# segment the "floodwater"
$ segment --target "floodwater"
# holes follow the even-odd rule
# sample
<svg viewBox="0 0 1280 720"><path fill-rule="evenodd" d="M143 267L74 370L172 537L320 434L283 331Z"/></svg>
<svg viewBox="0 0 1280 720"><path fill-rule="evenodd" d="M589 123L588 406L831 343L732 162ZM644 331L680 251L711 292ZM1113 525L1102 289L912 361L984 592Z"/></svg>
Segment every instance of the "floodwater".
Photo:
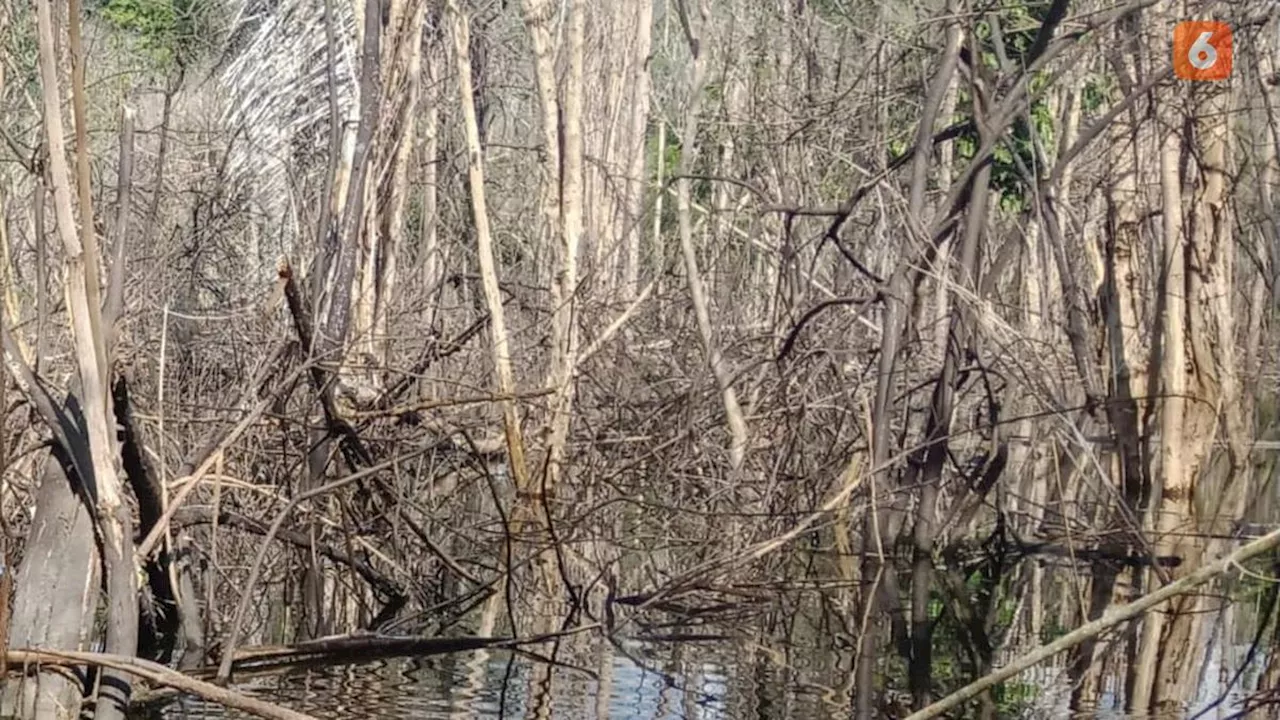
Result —
<svg viewBox="0 0 1280 720"><path fill-rule="evenodd" d="M697 627L700 639L658 642L610 641L584 633L563 640L548 663L549 646L533 650L541 656L492 650L341 666L301 668L239 679L237 691L320 718L453 719L480 718L547 718L553 720L748 720L852 717L854 642L828 615L802 612L729 628ZM1238 595L1203 625L1208 654L1202 667L1193 710L1184 717L1211 720L1240 717L1241 703L1253 690L1271 652L1270 629L1242 671L1256 632L1261 601L1255 595ZM995 696L996 718L1045 719L1069 718L1072 689L1064 654L1005 683ZM1094 710L1079 717L1119 720L1123 719L1125 643L1118 634L1102 652L1107 657ZM879 717L894 718L909 714L903 660L887 645L878 663ZM965 652L940 629L935 635L935 682L940 690L953 690L974 678ZM1015 613L1010 629L995 646L997 668L1050 638L1032 637L1015 629L1031 612ZM251 716L190 697L169 704L159 717L237 719ZM1051 614L1059 593L1045 592L1041 615ZM1270 717L1270 708L1247 717ZM974 711L948 717L978 717Z"/></svg>
<svg viewBox="0 0 1280 720"><path fill-rule="evenodd" d="M235 686L241 692L322 718L452 719L459 718L540 717L568 720L609 718L623 720L714 720L731 718L826 717L830 712L814 691L787 692L777 676L756 683L757 671L741 665L741 655L728 645L698 647L699 643L681 647L679 667L653 660L654 651L670 656L670 649L634 647L611 653L602 680L599 666L578 670L560 667L552 671L550 692L545 691L545 664L506 652L483 651L424 659L399 659L354 666L311 669L260 678ZM252 717L189 697L167 708L164 718L243 718Z"/></svg>

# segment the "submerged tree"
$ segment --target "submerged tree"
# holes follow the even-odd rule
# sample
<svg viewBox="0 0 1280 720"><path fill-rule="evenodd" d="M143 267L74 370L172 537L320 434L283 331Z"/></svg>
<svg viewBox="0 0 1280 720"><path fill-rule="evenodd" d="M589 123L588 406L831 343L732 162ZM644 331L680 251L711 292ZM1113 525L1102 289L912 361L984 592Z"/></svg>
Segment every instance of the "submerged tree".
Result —
<svg viewBox="0 0 1280 720"><path fill-rule="evenodd" d="M0 441L6 538L18 549L9 650L105 650L234 679L264 653L419 652L438 636L468 636L447 649L489 647L502 634L533 638L557 664L598 664L560 631L613 640L705 622L753 648L825 642L837 712L872 718L908 703L924 718L963 685L978 714L998 717L1049 697L1038 682L969 683L1057 636L1075 709L1094 708L1109 676L1123 676L1132 713L1179 711L1192 703L1211 603L1182 589L1235 545L1236 527L1272 495L1249 455L1271 423L1260 380L1275 349L1269 302L1275 277L1273 20L1232 6L1237 67L1228 83L1189 83L1173 76L1166 48L1174 23L1211 6L1162 2L847 2L296 0L275 3L109 0L63 9L41 0L32 13L6 2L0 74L2 104L3 318L8 427ZM92 701L95 714L119 717L132 677L116 669L72 679L40 667L5 688L5 710L38 718ZM1127 604L1124 633L1104 635L1108 609L1171 586L1179 595L1160 612ZM526 679L531 696L554 684L551 665ZM146 666L150 681L210 689Z"/></svg>

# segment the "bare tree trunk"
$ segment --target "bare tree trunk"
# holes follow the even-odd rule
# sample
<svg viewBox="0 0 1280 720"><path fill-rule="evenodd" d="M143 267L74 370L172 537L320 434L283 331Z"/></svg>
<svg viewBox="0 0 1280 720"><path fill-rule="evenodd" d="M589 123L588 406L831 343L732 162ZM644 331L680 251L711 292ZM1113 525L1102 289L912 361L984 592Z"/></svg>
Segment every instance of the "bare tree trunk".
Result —
<svg viewBox="0 0 1280 720"><path fill-rule="evenodd" d="M1143 282L1144 252L1139 234L1141 220L1139 178L1147 136L1139 110L1131 107L1109 128L1108 169L1111 178L1107 193L1107 216L1105 252L1096 258L1102 281L1099 293L1106 351L1107 393L1106 415L1118 449L1104 461L1111 485L1123 501L1115 504L1106 493L1092 501L1119 536L1107 544L1110 552L1121 553L1134 542L1132 520L1142 517L1140 508L1148 478L1145 454L1148 381L1149 340L1143 332L1144 322L1149 315ZM1097 657L1098 642L1089 640L1079 646L1074 666L1080 673L1073 696L1073 707L1082 713L1094 709L1101 686L1101 665ZM1094 618L1111 603L1118 573L1113 567L1099 565L1093 574L1089 620ZM1135 62L1118 56L1112 59L1117 76L1133 78ZM1124 28L1114 28L1118 43L1139 44ZM1097 247L1088 234L1082 239L1090 251Z"/></svg>
<svg viewBox="0 0 1280 720"><path fill-rule="evenodd" d="M499 285L486 199L483 157L471 79L470 36L467 19L454 0L449 0L448 8L454 19L453 30L460 100L468 153L468 176L476 235L482 287L490 317L491 351L499 393L505 397L502 402L503 422L511 471L518 494L531 492L517 405L514 399L515 383L505 318Z"/></svg>
<svg viewBox="0 0 1280 720"><path fill-rule="evenodd" d="M951 331L951 295L948 285L951 281L949 271L951 260L951 242L949 239L940 246L933 266L936 276L933 280L935 286L933 347L945 350ZM954 145L947 143L938 147L938 187L950 187L952 180L952 164L954 160ZM954 75L947 88L938 117L944 122L949 122L954 117L959 89L958 77Z"/></svg>
<svg viewBox="0 0 1280 720"><path fill-rule="evenodd" d="M1194 568L1206 549L1200 535L1200 509L1212 513L1217 509L1213 499L1196 497L1224 411L1227 415L1228 461L1233 470L1248 461L1243 458L1246 431L1232 404L1238 402L1232 376L1236 371L1234 327L1229 316L1222 316L1225 299L1233 295L1232 239L1227 177L1229 88L1214 84L1201 87L1176 86L1159 99L1158 116L1162 122L1161 171L1163 234L1163 277L1160 284L1160 338L1154 364L1160 368L1161 486L1155 516L1156 554L1178 556L1183 562L1171 572L1175 580ZM1135 712L1178 712L1195 686L1194 674L1203 656L1201 602L1192 594L1174 603L1169 614L1151 614L1145 618L1131 704ZM1189 182L1199 189L1187 207L1183 204ZM1155 18L1161 28L1175 17L1156 13ZM1194 112L1195 124L1188 126L1182 121L1185 113Z"/></svg>
<svg viewBox="0 0 1280 720"><path fill-rule="evenodd" d="M630 112L629 144L623 147L623 155L630 158L625 185L625 240L626 244L625 297L632 301L640 291L639 285L642 243L644 236L642 222L644 211L646 150L646 133L649 121L650 78L647 63L652 44L653 0L641 0L634 4L636 37L629 67L629 84L631 99L628 105Z"/></svg>
<svg viewBox="0 0 1280 720"><path fill-rule="evenodd" d="M426 63L425 84L428 91L423 127L424 135L422 151L425 162L421 180L422 188L421 230L420 240L423 274L423 286L434 292L439 291L444 278L444 250L440 242L439 194L440 172L440 105L443 98L439 88L442 81L444 60L438 39L441 28L432 27Z"/></svg>
<svg viewBox="0 0 1280 720"><path fill-rule="evenodd" d="M682 176L677 182L677 215L681 245L691 300L697 321L707 363L719 389L731 438L729 455L732 468L738 470L743 467L748 441L748 428L735 391L731 384L732 376L717 344L704 283L698 266L697 251L694 246L691 198L691 180ZM707 74L706 37L698 37L695 33L707 33L710 27L707 0L700 0L699 10L700 22L695 30L685 0L677 0L693 60L684 115L684 126L682 132L682 150L676 176L694 173L699 149L697 138L700 111Z"/></svg>
<svg viewBox="0 0 1280 720"><path fill-rule="evenodd" d="M355 137L360 126L362 82L355 89L356 96L350 110L352 122L343 123L339 113L337 76L337 31L334 5L339 0L325 0L326 68L329 120L329 156L316 239L317 245L311 276L311 310L310 327L321 327L326 296L333 293L328 281L340 242L342 214L350 184L355 148ZM307 531L313 546L297 555L302 571L299 580L303 608L297 628L302 639L324 635L323 581L319 558L315 548L316 525L308 522ZM327 429L318 422L309 435L310 447L308 451L306 479L300 483L303 492L323 483L333 445ZM312 332L307 352L317 356L324 350L322 333ZM321 380L313 390L320 396L327 391ZM357 6L354 13L357 19L362 17ZM322 396L319 403L322 411L325 403ZM312 373L314 378L323 378L323 374Z"/></svg>
<svg viewBox="0 0 1280 720"><path fill-rule="evenodd" d="M396 111L380 113L380 132L386 139L374 154L378 159L372 167L385 168L384 175L367 185L369 196L365 204L366 227L359 268L359 291L355 297L353 336L365 354L351 378L358 381L358 400L371 403L382 391L380 375L375 371L390 362L387 325L390 300L395 290L407 192L409 160L413 152L421 91L423 31L427 3L417 0L392 0L383 52L385 100Z"/></svg>
<svg viewBox="0 0 1280 720"><path fill-rule="evenodd" d="M126 255L125 251L129 234L129 220L132 204L132 195L134 144L134 125L136 114L134 108L126 104L122 109L120 149L118 172L116 213L111 229L114 239L113 256L110 268L110 277L104 315L108 324L105 329L107 350L109 355L117 336L116 324L123 318Z"/></svg>
<svg viewBox="0 0 1280 720"><path fill-rule="evenodd" d="M539 207L542 216L538 234L540 246L549 250L556 246L551 239L556 236L560 229L561 161L560 115L555 70L556 49L552 41L551 24L557 6L549 0L522 0L524 19L534 56L534 68L541 115L542 146L541 151L542 162ZM554 268L557 260L553 257L547 267Z"/></svg>
<svg viewBox="0 0 1280 720"><path fill-rule="evenodd" d="M1192 205L1189 235L1179 233L1182 228L1166 226L1166 313L1164 317L1165 349L1161 359L1165 401L1162 409L1163 485L1158 525L1157 552L1184 558L1172 575L1177 578L1196 566L1205 549L1197 530L1196 491L1215 439L1224 401L1232 402L1225 376L1235 372L1233 351L1223 345L1224 336L1235 343L1229 316L1220 317L1219 299L1232 296L1231 258L1232 224L1228 198L1229 90L1215 84L1191 91L1197 119L1194 128L1200 191ZM1152 695L1153 709L1168 713L1189 700L1204 648L1200 635L1204 620L1199 595L1188 595L1175 605L1160 643L1160 658ZM1177 170L1187 148L1174 133L1167 140L1164 173L1166 188L1164 216L1182 219ZM1227 419L1229 444L1233 452L1242 452L1240 431L1232 432L1233 420Z"/></svg>
<svg viewBox="0 0 1280 720"><path fill-rule="evenodd" d="M896 379L900 345L907 327L913 286L911 262L904 258L899 261L886 287L882 343L879 353L877 382L871 418L872 428L872 472L878 475L881 493L891 490L889 465L893 432L891 402ZM946 42L938 69L931 80L917 129L908 204L908 218L920 224L913 232L918 238L927 236L927 226L923 221L929 162L933 144L933 127L956 67L962 36L957 23L948 26ZM862 556L863 583L869 588L875 586L867 580L883 571L880 549L891 547L900 521L896 508L892 513L876 514L876 522L867 521L864 525ZM856 690L856 712L859 719L872 717L873 692L871 671L876 655L876 633L869 630L862 635ZM863 613L869 613L876 602L873 591L868 589L863 596ZM955 3L950 3L948 15L955 16Z"/></svg>
<svg viewBox="0 0 1280 720"><path fill-rule="evenodd" d="M8 649L43 648L78 650L90 650L94 616L100 592L100 565L95 545L91 512L74 492L57 459L50 457L46 462L35 498L36 512L25 546L25 554L16 574ZM10 679L5 684L0 713L6 717L65 719L79 717L83 688L81 683L53 669L46 669L23 679Z"/></svg>
<svg viewBox="0 0 1280 720"><path fill-rule="evenodd" d="M553 305L550 386L555 388L547 453L546 493L554 493L562 476L564 459L573 407L573 382L578 350L577 312L578 276L578 257L584 224L583 147L583 112L584 88L583 75L585 20L586 10L584 0L570 2L568 35L569 69L564 96L563 115L563 173L561 181L561 197L562 241L559 253L561 264L553 279L551 296Z"/></svg>
<svg viewBox="0 0 1280 720"><path fill-rule="evenodd" d="M329 373L339 371L346 359L346 345L351 322L356 275L362 240L365 234L366 183L373 149L373 139L379 114L382 0L364 0L362 44L360 56L359 124L354 143L352 164L343 209L336 228L338 243L336 263L330 275L326 294L328 306L315 330L313 351L320 368L318 388L327 421L335 391L334 383L328 381ZM303 581L304 613L300 626L304 636L317 637L328 633L328 622L325 616L322 570L318 555L314 552L306 556ZM319 485L326 467L331 446L328 436L315 436L318 440L309 455L308 488ZM339 180L345 174L339 169Z"/></svg>
<svg viewBox="0 0 1280 720"><path fill-rule="evenodd" d="M79 70L73 72L73 106L76 110L78 175L84 238L78 237L61 114L51 6L43 0L36 6L45 127L49 148L49 173L54 191L57 230L65 250L67 305L73 330L83 410L83 436L67 439L87 446L89 462L78 465L76 474L90 503L90 523L101 542L108 602L106 646L110 652L131 656L136 653L138 609L130 514L123 502L114 418L108 389L106 345L103 333L97 274L100 258L86 251L97 251L89 193L88 152L78 6L70 12L71 51ZM97 705L96 716L102 718L122 718L129 694L128 675L104 672L103 685L109 692ZM92 601L96 599L92 584L85 584L81 594L53 599L53 603L74 601L83 622L73 624L83 645ZM70 699L70 709L78 704L64 683L54 683L54 695L28 696L33 710ZM47 587L20 587L18 605L28 601L23 595L49 592ZM42 563L61 563L64 556L35 559L34 573ZM34 580L34 575L23 572L24 580ZM87 572L84 579L91 580L95 573ZM31 630L42 632L39 623Z"/></svg>
<svg viewBox="0 0 1280 720"><path fill-rule="evenodd" d="M962 357L970 352L970 325L967 308L958 304L950 310L949 331L940 350L944 360L934 391L926 429L926 436L919 481L920 497L913 534L914 548L912 579L912 654L909 665L910 679L916 710L925 707L931 701L932 640L932 622L927 613L933 581L933 554L939 526L938 501L943 469L949 452L949 438L955 403L954 394L957 375L961 367ZM956 282L962 288L976 292L979 285L979 254L986 230L991 171L989 164L983 166L975 176L958 261ZM975 83L970 88L975 97L974 106L975 122L980 129L987 125L987 90ZM959 35L959 27L954 24L947 30L949 35ZM956 41L950 36L948 45Z"/></svg>

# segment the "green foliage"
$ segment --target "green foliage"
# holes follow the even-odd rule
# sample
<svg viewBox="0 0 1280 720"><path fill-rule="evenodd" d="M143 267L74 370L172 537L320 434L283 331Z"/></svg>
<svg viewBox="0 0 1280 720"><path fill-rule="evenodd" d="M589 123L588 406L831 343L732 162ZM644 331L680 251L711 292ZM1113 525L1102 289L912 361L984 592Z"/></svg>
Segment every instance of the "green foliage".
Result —
<svg viewBox="0 0 1280 720"><path fill-rule="evenodd" d="M1032 103L1026 116L1018 117L1005 137L997 144L992 153L991 187L999 192L999 205L1006 213L1018 213L1027 209L1030 190L1024 171L1036 174L1037 142L1043 147L1051 147L1054 142L1055 120L1046 102L1040 98ZM1027 55L1041 26L1047 5L1034 5L1016 2L1003 7L998 13L998 22L1005 56L1015 68L1025 67L1029 59ZM975 31L981 63L992 70L1000 70L996 39L991 23L984 19L976 24ZM975 157L980 142L975 130L957 139L957 158L968 162ZM973 116L973 97L963 89L959 97L957 122ZM1049 78L1043 71L1030 80L1031 97L1039 97Z"/></svg>
<svg viewBox="0 0 1280 720"><path fill-rule="evenodd" d="M1019 717L1033 704L1040 691L1040 687L1033 683L1010 680L996 686L993 690L993 695L997 709L997 717Z"/></svg>
<svg viewBox="0 0 1280 720"><path fill-rule="evenodd" d="M896 138L889 140L889 156L888 161L891 163L898 161L908 150L910 146L907 139L904 137Z"/></svg>
<svg viewBox="0 0 1280 720"><path fill-rule="evenodd" d="M168 44L177 28L177 14L171 0L105 0L100 9L102 17L121 29L138 33L149 44L157 46Z"/></svg>
<svg viewBox="0 0 1280 720"><path fill-rule="evenodd" d="M944 609L944 605L940 596L933 594L930 598L927 611L928 616L931 621L935 621L942 616Z"/></svg>
<svg viewBox="0 0 1280 720"><path fill-rule="evenodd" d="M669 183L672 175L682 170L680 166L683 160L683 144L675 129L668 124L663 150L663 176L664 184ZM691 184L691 197L693 202L701 204L710 203L712 196L712 183L702 180L693 180ZM651 122L646 135L646 157L653 159L657 157L658 149L659 128L657 122ZM703 134L701 140L704 144L695 164L712 162L714 158L714 144ZM671 227L675 223L674 202L666 202L664 208L663 227ZM651 159L647 164L648 168L648 180L651 187L657 182L657 163ZM683 172L693 175L706 174L705 167L683 168Z"/></svg>
<svg viewBox="0 0 1280 720"><path fill-rule="evenodd" d="M1016 119L1009 131L993 149L991 156L991 187L999 192L1000 209L1010 213L1018 213L1026 208L1031 190L1023 170L1033 174L1037 172L1036 142L1040 143L1042 147L1050 147L1053 141L1054 121L1047 105L1041 101L1033 104L1030 110L1030 124L1022 117ZM964 161L970 161L975 157L980 144L976 130L971 130L956 139L956 153L958 158Z"/></svg>
<svg viewBox="0 0 1280 720"><path fill-rule="evenodd" d="M1115 80L1108 75L1092 75L1084 83L1081 94L1081 107L1087 113L1095 113L1108 103L1111 96L1115 89Z"/></svg>
<svg viewBox="0 0 1280 720"><path fill-rule="evenodd" d="M186 66L209 49L212 41L217 35L217 18L221 7L216 0L99 0L93 8L102 20L133 39L135 49L146 57L160 69L166 69L173 65Z"/></svg>
<svg viewBox="0 0 1280 720"><path fill-rule="evenodd" d="M988 634L988 640L1004 637L1015 619L1019 598L1012 590L1017 586L1007 568L998 577L992 574L993 566L982 564L973 567L961 577L955 579L963 581L951 587L963 597L954 597L944 583L931 593L928 613L933 626L932 676L937 694L946 694L972 681L980 670L974 667L976 649L968 615L975 612L982 618L991 617L991 625L982 631ZM997 709L997 717L1017 717L1033 704L1041 689L1034 684L1010 680L996 686L991 690ZM972 713L962 712L956 717L975 717ZM1052 622L1052 614L1045 620Z"/></svg>

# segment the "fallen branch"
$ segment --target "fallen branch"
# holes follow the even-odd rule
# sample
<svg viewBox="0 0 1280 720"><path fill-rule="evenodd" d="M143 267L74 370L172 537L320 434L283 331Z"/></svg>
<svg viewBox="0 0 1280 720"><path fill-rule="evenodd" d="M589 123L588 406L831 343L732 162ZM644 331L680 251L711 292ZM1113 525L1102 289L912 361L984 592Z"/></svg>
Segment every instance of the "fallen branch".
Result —
<svg viewBox="0 0 1280 720"><path fill-rule="evenodd" d="M100 653L44 649L38 650L9 650L5 654L9 668L27 665L49 665L62 666L91 665L129 673L150 683L175 689L232 708L271 720L317 720L312 716L291 710L203 681L195 679L159 664L133 657Z"/></svg>
<svg viewBox="0 0 1280 720"><path fill-rule="evenodd" d="M482 650L504 649L519 653L528 653L522 648L601 629L600 623L590 623L568 629L521 638L471 636L441 637L394 636L375 633L343 634L303 641L290 645L251 646L234 650L234 671L253 674L302 665L335 666L392 658L425 657ZM191 671L192 677L216 677L220 667L212 666Z"/></svg>
<svg viewBox="0 0 1280 720"><path fill-rule="evenodd" d="M401 657L425 657L487 649L513 649L528 641L498 637L437 637L387 636L374 634L332 636L282 646L257 646L236 649L232 664L234 672L249 672L300 665L342 665ZM218 670L217 665L192 671L195 677L216 677Z"/></svg>
<svg viewBox="0 0 1280 720"><path fill-rule="evenodd" d="M1129 604L1110 609L1100 618L1084 625L1052 642L1030 651L1001 668L981 678L919 711L907 716L906 720L927 720L938 716L977 696L984 691L1050 658L1100 634L1107 629L1137 617L1161 603L1195 588L1226 572L1231 568L1268 551L1280 545L1280 529L1247 544L1211 563L1204 565L1185 576Z"/></svg>

